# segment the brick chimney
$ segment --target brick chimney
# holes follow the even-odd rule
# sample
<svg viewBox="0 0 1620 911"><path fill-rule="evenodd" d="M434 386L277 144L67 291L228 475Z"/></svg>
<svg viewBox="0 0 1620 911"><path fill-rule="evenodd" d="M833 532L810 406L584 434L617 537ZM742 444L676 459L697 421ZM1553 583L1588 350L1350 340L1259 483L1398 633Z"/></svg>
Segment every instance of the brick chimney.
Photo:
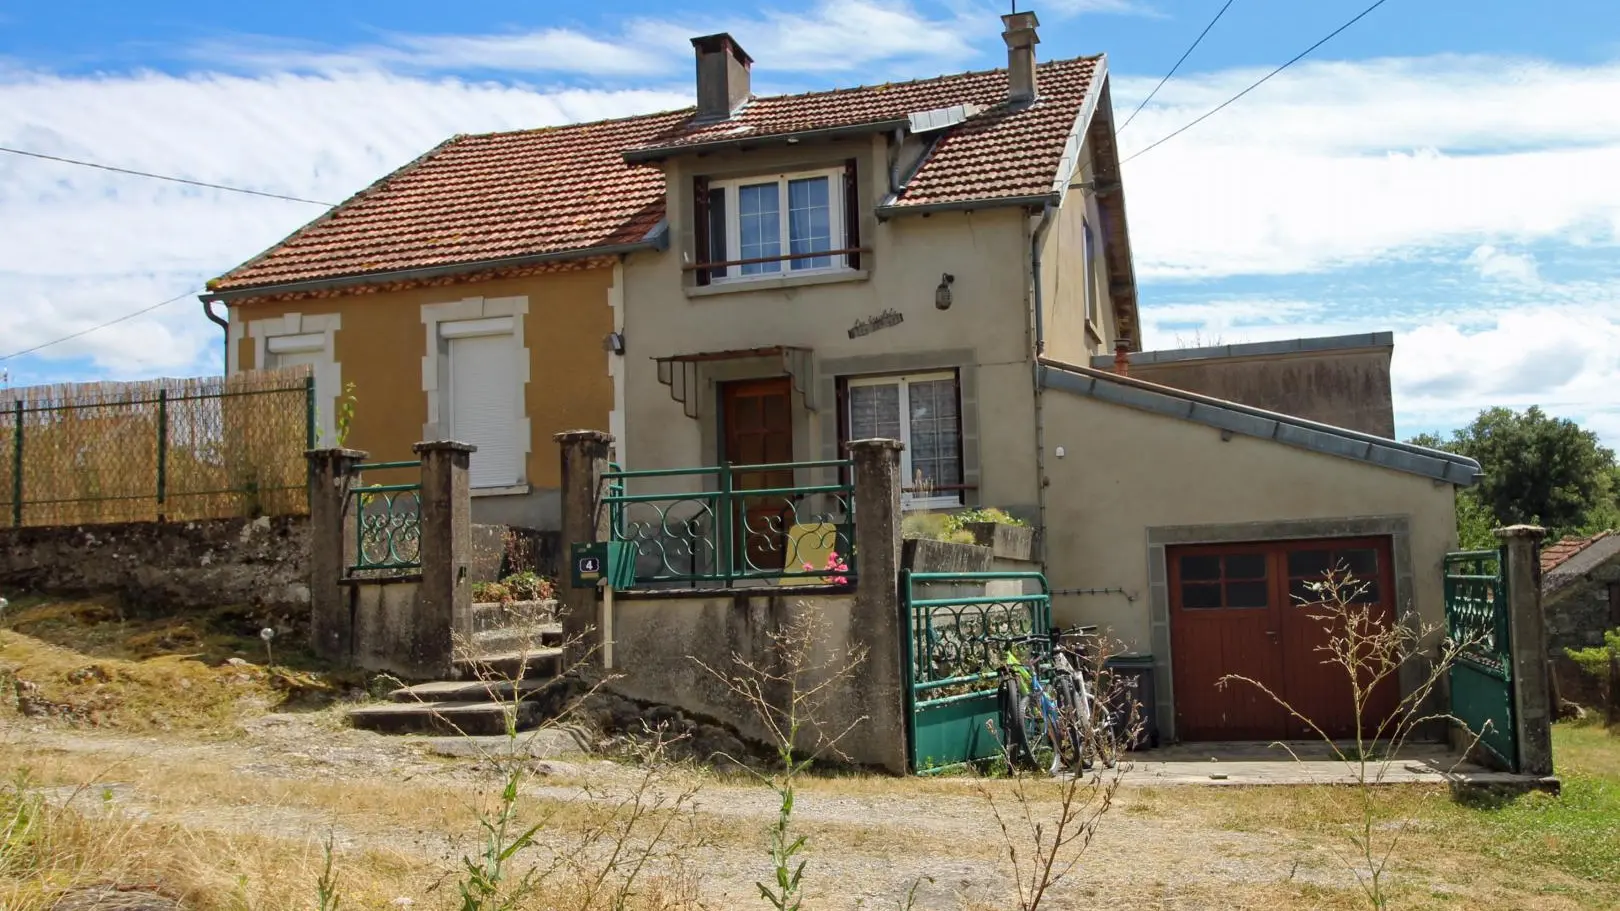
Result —
<svg viewBox="0 0 1620 911"><path fill-rule="evenodd" d="M1129 357L1131 344L1127 338L1118 338L1115 345L1114 373L1123 376L1129 376Z"/></svg>
<svg viewBox="0 0 1620 911"><path fill-rule="evenodd" d="M690 39L696 54L697 118L701 120L726 120L750 95L750 72L752 59L727 32Z"/></svg>
<svg viewBox="0 0 1620 911"><path fill-rule="evenodd" d="M1034 101L1037 96L1035 46L1039 41L1037 34L1038 20L1034 12L1016 12L1001 16L1005 29L1002 35L1008 50L1009 101L1016 103L1026 103Z"/></svg>

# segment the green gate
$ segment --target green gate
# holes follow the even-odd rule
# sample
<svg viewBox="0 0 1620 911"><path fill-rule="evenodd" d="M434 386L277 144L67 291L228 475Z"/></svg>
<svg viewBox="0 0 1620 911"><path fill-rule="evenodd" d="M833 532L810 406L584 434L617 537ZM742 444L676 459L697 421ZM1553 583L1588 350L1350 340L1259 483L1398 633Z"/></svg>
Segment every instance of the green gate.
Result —
<svg viewBox="0 0 1620 911"><path fill-rule="evenodd" d="M1444 587L1448 635L1455 641L1469 642L1449 672L1451 713L1468 727L1470 733L1480 735L1480 743L1495 762L1508 771L1518 771L1514 699L1505 551L1501 549L1451 553L1446 556L1444 567Z"/></svg>
<svg viewBox="0 0 1620 911"><path fill-rule="evenodd" d="M905 651L908 749L912 771L923 775L963 763L992 758L1000 752L997 739L987 725L997 717L996 692L1000 647L991 637L1046 633L1050 626L1050 594L1043 574L1030 572L926 573L902 572L902 639ZM1017 592L989 593L992 587L1017 587ZM966 586L977 594L959 593ZM953 594L940 588L958 589Z"/></svg>

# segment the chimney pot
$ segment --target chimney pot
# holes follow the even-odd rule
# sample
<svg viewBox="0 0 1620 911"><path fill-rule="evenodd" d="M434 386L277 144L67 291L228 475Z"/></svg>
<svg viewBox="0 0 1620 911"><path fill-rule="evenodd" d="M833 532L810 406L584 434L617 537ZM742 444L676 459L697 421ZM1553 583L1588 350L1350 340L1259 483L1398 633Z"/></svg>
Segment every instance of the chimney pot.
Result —
<svg viewBox="0 0 1620 911"><path fill-rule="evenodd" d="M1115 348L1114 371L1117 375L1129 376L1129 356L1131 348L1131 342L1125 338L1116 339Z"/></svg>
<svg viewBox="0 0 1620 911"><path fill-rule="evenodd" d="M1038 19L1033 12L1017 12L1001 16L1004 26L1003 37L1008 50L1009 100L1015 103L1026 103L1034 101L1037 95L1035 45L1040 42L1037 33Z"/></svg>
<svg viewBox="0 0 1620 911"><path fill-rule="evenodd" d="M750 75L752 59L727 32L690 39L696 56L697 119L706 120L726 120L750 95Z"/></svg>

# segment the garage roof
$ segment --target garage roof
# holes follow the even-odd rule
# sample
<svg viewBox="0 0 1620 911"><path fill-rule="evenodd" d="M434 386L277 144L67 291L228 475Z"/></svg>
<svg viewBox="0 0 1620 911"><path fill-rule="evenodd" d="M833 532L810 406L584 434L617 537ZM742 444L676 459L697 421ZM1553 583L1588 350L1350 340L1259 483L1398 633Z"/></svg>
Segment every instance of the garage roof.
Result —
<svg viewBox="0 0 1620 911"><path fill-rule="evenodd" d="M1254 437L1448 482L1465 487L1475 485L1482 474L1478 462L1465 457L1151 383L1129 377L1043 358L1039 367L1040 385L1045 388L1084 396Z"/></svg>

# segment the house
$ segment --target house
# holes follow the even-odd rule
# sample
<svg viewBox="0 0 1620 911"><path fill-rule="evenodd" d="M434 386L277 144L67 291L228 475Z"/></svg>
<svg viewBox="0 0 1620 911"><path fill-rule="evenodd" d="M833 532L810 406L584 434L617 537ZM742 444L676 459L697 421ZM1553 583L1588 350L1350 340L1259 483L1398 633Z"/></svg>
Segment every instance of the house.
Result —
<svg viewBox="0 0 1620 911"><path fill-rule="evenodd" d="M727 34L695 38L698 109L624 155L663 171L670 247L626 254L618 325L626 352L616 372L618 460L635 470L836 460L849 439L898 437L907 511L995 505L1037 525L1057 623L1101 623L1154 662L1160 729L1197 740L1299 736L1288 716L1253 694L1214 686L1219 675L1241 668L1313 712L1334 732L1348 725L1346 688L1313 652L1323 633L1289 598L1329 565L1351 565L1383 612L1443 620L1442 558L1455 545L1455 488L1476 483L1476 462L1388 439L1387 336L1323 344L1320 351L1231 350L1221 384L1160 374L1161 383L1090 366L1121 351L1129 374L1140 349L1136 292L1105 56L1036 62L1036 15L1003 16L1007 69L772 98L750 92L751 57ZM833 468L800 466L732 476L744 488L835 483ZM753 545L805 515L741 517L750 561L780 549ZM1346 377L1303 397L1265 388L1306 370ZM681 537L683 517L667 512L635 522L636 537ZM1283 405L1380 431L1373 433L1271 410ZM691 490L714 489L713 475L688 477ZM682 542L658 539L649 549L666 557Z"/></svg>
<svg viewBox="0 0 1620 911"><path fill-rule="evenodd" d="M1582 673L1566 652L1604 645L1604 631L1620 628L1620 533L1607 531L1591 536L1566 537L1543 548L1540 556L1542 605L1546 619L1547 643L1560 699L1586 705L1602 704L1602 683Z"/></svg>
<svg viewBox="0 0 1620 911"><path fill-rule="evenodd" d="M316 377L318 438L326 446L336 445L344 390L353 384L353 417L344 445L367 451L378 461L409 460L416 441L451 438L476 444L471 473L474 521L556 529L559 467L551 435L566 429L614 424L614 358L606 348L623 282L618 267L625 252L661 246L663 189L658 172L624 164L621 150L648 141L685 117L680 112L558 128L453 137L329 211L261 254L209 283L204 306L224 303L227 340L227 371L309 363Z"/></svg>
<svg viewBox="0 0 1620 911"><path fill-rule="evenodd" d="M1130 352L1124 365L1131 376L1154 383L1387 438L1395 435L1390 369L1394 345L1393 332ZM1101 369L1114 369L1117 356L1094 355L1090 366Z"/></svg>
<svg viewBox="0 0 1620 911"><path fill-rule="evenodd" d="M451 436L478 444L472 469L485 515L509 502L529 525L552 521L555 453L543 437L566 427L607 427L626 469L696 472L657 478L691 493L838 484L846 441L876 437L899 438L906 511L997 506L1034 524L1056 622L1102 624L1154 664L1160 730L1181 739L1280 738L1298 734L1287 716L1252 694L1214 686L1219 675L1239 668L1312 711L1334 732L1346 725L1341 685L1313 652L1322 634L1289 597L1329 565L1352 566L1382 612L1442 620L1442 558L1455 546L1454 489L1476 483L1476 462L1388 439L1375 380L1370 407L1352 390L1327 404L1265 388L1336 354L1302 352L1289 367L1256 366L1259 351L1228 357L1230 382L1131 374L1140 343L1135 282L1106 56L1036 61L1038 19L1028 11L1002 16L1006 69L786 96L755 96L749 54L725 33L694 38L696 108L593 124L453 139L217 281L206 299L228 303L232 370L310 358L326 402L352 380L360 396L349 444L391 458L413 438ZM663 560L702 517L701 495L689 507L636 520L650 556ZM744 515L740 549L750 560L787 559L770 540L807 515ZM1116 369L1092 366L1115 352Z"/></svg>

